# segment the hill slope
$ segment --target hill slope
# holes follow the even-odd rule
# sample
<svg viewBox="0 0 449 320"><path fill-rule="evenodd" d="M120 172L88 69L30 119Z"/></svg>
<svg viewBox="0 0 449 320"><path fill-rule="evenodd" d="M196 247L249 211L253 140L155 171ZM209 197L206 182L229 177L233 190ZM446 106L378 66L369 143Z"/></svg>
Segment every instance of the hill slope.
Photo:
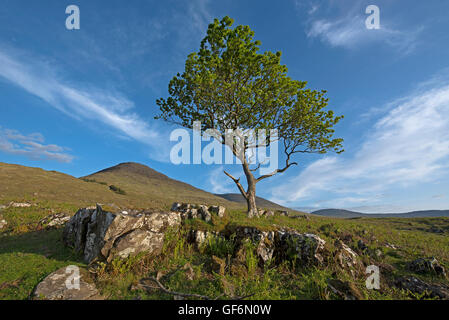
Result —
<svg viewBox="0 0 449 320"><path fill-rule="evenodd" d="M449 217L449 210L435 210L415 211L404 213L378 214L367 214L341 209L323 209L312 212L312 214L329 217L346 218L366 217L367 218L414 218L437 217Z"/></svg>
<svg viewBox="0 0 449 320"><path fill-rule="evenodd" d="M0 163L0 205L12 200L17 201L25 200L30 201L49 201L83 206L92 205L98 202L108 205L116 205L122 207L131 207L155 209L167 208L175 201L210 204L219 204L231 207L241 207L240 205L226 200L182 182L174 180L146 166L134 163L125 163L103 170L80 179L58 172L12 164ZM125 191L125 195L118 194L110 190L109 185L114 185Z"/></svg>
<svg viewBox="0 0 449 320"><path fill-rule="evenodd" d="M111 167L81 178L82 179L94 180L98 182L104 182L108 185L113 185L118 187L126 192L126 196L130 197L141 203L145 203L145 201L151 200L151 207L165 207L170 205L174 202L183 202L213 204L221 204L230 207L236 207L238 204L230 202L205 191L194 187L186 183L172 179L144 165L131 162L127 162Z"/></svg>
<svg viewBox="0 0 449 320"><path fill-rule="evenodd" d="M267 209L282 210L291 210L287 208L275 203L260 197L256 197L256 203L258 207ZM234 193L231 193L227 194L214 194L217 196L233 202L239 203L246 206L246 201L244 197L240 194Z"/></svg>

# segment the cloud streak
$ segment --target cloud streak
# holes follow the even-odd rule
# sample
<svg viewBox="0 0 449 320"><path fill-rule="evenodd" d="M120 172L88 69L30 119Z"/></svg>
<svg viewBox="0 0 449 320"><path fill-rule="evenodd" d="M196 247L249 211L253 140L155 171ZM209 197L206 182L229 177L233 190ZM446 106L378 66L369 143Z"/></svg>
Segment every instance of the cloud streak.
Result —
<svg viewBox="0 0 449 320"><path fill-rule="evenodd" d="M162 150L161 136L158 130L152 128L133 111L134 103L119 93L101 90L91 86L84 88L78 85L68 83L60 79L56 70L43 61L22 57L20 62L10 54L0 51L0 76L11 83L40 98L56 109L78 120L94 120L112 128L122 135L140 142L152 147L156 150ZM162 152L152 154L157 160L162 160Z"/></svg>
<svg viewBox="0 0 449 320"><path fill-rule="evenodd" d="M365 25L365 21L369 15L364 14L365 8L361 4L349 7L344 3L338 3L329 1L328 6L324 6L327 10L323 9L314 3L306 1L300 1L296 0L295 5L299 13L307 13L306 24L306 36L311 39L316 38L333 47L342 47L348 49L356 49L369 44L384 44L396 50L402 54L407 54L413 51L417 46L419 36L423 30L422 26L406 27L408 28L396 26L384 19L381 13L380 29L367 29ZM326 15L325 11L332 12L332 16ZM343 12L343 14L335 14L335 12Z"/></svg>
<svg viewBox="0 0 449 320"><path fill-rule="evenodd" d="M27 135L23 135L17 131L8 129L2 129L0 126L0 151L10 154L24 156L34 160L52 160L64 163L69 163L73 160L73 156L64 152L68 149L53 144L45 145L44 142L44 137L39 133L35 133Z"/></svg>
<svg viewBox="0 0 449 320"><path fill-rule="evenodd" d="M404 53L409 53L416 47L418 34L422 31L422 27L410 32L401 31L389 27L384 24L379 30L368 30L365 26L365 16L358 15L353 17L348 17L337 19L321 19L313 21L310 27L306 33L308 38L318 38L323 42L328 44L333 47L344 47L349 49L353 49L371 43L384 43Z"/></svg>
<svg viewBox="0 0 449 320"><path fill-rule="evenodd" d="M340 206L344 206L376 202L380 199L376 195L390 188L406 188L418 184L441 181L448 178L449 169L449 81L436 87L421 90L389 104L391 108L385 115L378 119L365 137L360 147L352 156L343 157L328 156L314 162L308 166L297 176L290 179L287 183L272 190L272 198L285 203L314 198L315 193L324 192L330 194L328 203Z"/></svg>
<svg viewBox="0 0 449 320"><path fill-rule="evenodd" d="M232 180L227 177L224 173L224 168L225 167L221 166L214 169L209 173L208 180L210 186L210 190L214 193L218 194L233 193L237 193L239 192L236 186ZM234 173L230 173L235 177L240 177L241 173Z"/></svg>

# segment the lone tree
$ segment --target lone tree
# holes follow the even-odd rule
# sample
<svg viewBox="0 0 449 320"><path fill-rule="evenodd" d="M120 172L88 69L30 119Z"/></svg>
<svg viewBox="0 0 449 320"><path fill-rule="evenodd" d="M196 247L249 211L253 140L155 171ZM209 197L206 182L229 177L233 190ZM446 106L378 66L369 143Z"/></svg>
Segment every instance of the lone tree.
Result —
<svg viewBox="0 0 449 320"><path fill-rule="evenodd" d="M328 151L343 152L342 145L343 139L333 137L334 131L333 127L344 116L335 116L332 110L324 111L329 101L325 96L326 91L317 91L305 88L307 83L303 81L294 80L287 76L287 67L280 64L281 52L270 52L258 53L261 42L253 39L255 33L247 26L238 26L232 29L233 19L226 17L220 21L216 19L209 25L206 36L202 41L199 51L189 55L185 64L185 72L178 74L169 82L169 97L156 100L161 112L155 117L189 128L194 128L194 121L201 121L201 130L213 129L219 133L212 136L217 140L230 147L233 153L241 162L247 182L246 190L237 178L225 171L224 173L232 179L247 202L249 218L259 214L256 205L256 185L259 181L283 172L297 163L290 160L296 153L324 153ZM256 164L249 160L249 156L258 144L244 136L235 137L231 139L240 143L228 143L227 135L230 128L235 129L272 132L269 130L277 130L277 140L285 153L285 166L258 177L254 175L261 163ZM268 147L275 139L269 137L266 142Z"/></svg>

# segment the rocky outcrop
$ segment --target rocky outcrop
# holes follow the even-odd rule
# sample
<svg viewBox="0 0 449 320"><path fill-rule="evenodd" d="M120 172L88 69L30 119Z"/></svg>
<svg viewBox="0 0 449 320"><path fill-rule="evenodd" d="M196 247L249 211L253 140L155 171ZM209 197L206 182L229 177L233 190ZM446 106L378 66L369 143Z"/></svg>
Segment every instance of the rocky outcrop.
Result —
<svg viewBox="0 0 449 320"><path fill-rule="evenodd" d="M226 212L226 208L222 206L210 206L209 209L209 211L215 214L219 217L222 218L224 217Z"/></svg>
<svg viewBox="0 0 449 320"><path fill-rule="evenodd" d="M68 214L62 213L57 213L48 216L40 220L38 224L43 228L47 229L49 228L53 228L65 225L71 218Z"/></svg>
<svg viewBox="0 0 449 320"><path fill-rule="evenodd" d="M323 263L323 257L325 241L315 234L301 233L294 231L286 231L282 230L277 232L276 236L277 256L289 260L293 260L302 265L315 265Z"/></svg>
<svg viewBox="0 0 449 320"><path fill-rule="evenodd" d="M277 210L275 211L271 210L267 210L259 209L258 212L258 217L264 217L281 216L289 216L289 212L284 210ZM291 216L294 217L296 216Z"/></svg>
<svg viewBox="0 0 449 320"><path fill-rule="evenodd" d="M221 218L225 216L226 208L221 206L213 206L199 205L184 203L173 203L171 210L175 212L180 212L182 220L191 219L201 219L209 223L212 219L212 213Z"/></svg>
<svg viewBox="0 0 449 320"><path fill-rule="evenodd" d="M420 258L415 260L408 264L408 268L412 271L418 273L424 274L428 273L433 274L440 276L446 277L446 272L443 266L433 257L429 258Z"/></svg>
<svg viewBox="0 0 449 320"><path fill-rule="evenodd" d="M20 203L12 202L10 203L9 203L8 207L19 208L25 208L33 206L29 203Z"/></svg>
<svg viewBox="0 0 449 320"><path fill-rule="evenodd" d="M256 252L262 265L272 259L278 262L286 260L292 261L294 260L300 265L313 265L320 264L324 261L322 254L324 250L325 241L314 234L300 233L293 230L288 230L282 229L270 231L264 231L254 227L237 227L233 230L236 236L237 247L241 247L246 240L250 240L257 245Z"/></svg>
<svg viewBox="0 0 449 320"><path fill-rule="evenodd" d="M274 211L268 210L258 210L258 216L261 217L271 217L275 215Z"/></svg>
<svg viewBox="0 0 449 320"><path fill-rule="evenodd" d="M257 228L253 227L237 227L235 230L236 238L238 245L236 246L241 247L245 241L250 240L257 245L256 252L262 265L263 264L266 263L274 257L274 253L276 248L275 239L275 231L262 231Z"/></svg>
<svg viewBox="0 0 449 320"><path fill-rule="evenodd" d="M101 300L102 298L92 280L90 279L87 271L75 266L68 266L60 269L52 273L36 286L32 295L32 298L36 300Z"/></svg>
<svg viewBox="0 0 449 320"><path fill-rule="evenodd" d="M90 263L97 260L110 262L115 258L125 258L143 252L147 252L150 254L159 254L163 246L165 231L171 227L178 227L181 222L180 214L175 212L163 213L142 213L134 215L129 214L105 212L99 205L94 209L80 209L70 220L66 225L63 234L63 239L65 244L83 255L86 263Z"/></svg>
<svg viewBox="0 0 449 320"><path fill-rule="evenodd" d="M294 219L299 219L310 220L310 217L304 214L303 215L289 216Z"/></svg>
<svg viewBox="0 0 449 320"><path fill-rule="evenodd" d="M256 246L255 251L261 265L263 265L271 260L278 262L286 260L293 261L294 259L298 265L315 265L323 263L323 257L325 241L319 237L313 234L299 233L293 230L287 230L283 229L267 231L262 230L256 227L242 226L229 226L220 233L198 230L190 230L188 236L189 242L194 243L198 249L205 241L211 238L219 238L226 239L234 242L235 251L234 252L234 257L241 255L244 250L245 245L249 240Z"/></svg>
<svg viewBox="0 0 449 320"><path fill-rule="evenodd" d="M188 241L196 245L194 246L198 249L208 240L212 238L220 238L224 239L224 236L217 232L213 232L200 230L190 230L188 234Z"/></svg>
<svg viewBox="0 0 449 320"><path fill-rule="evenodd" d="M351 248L338 239L335 243L336 251L334 255L337 263L340 268L349 272L354 278L358 273L362 265L358 255Z"/></svg>
<svg viewBox="0 0 449 320"><path fill-rule="evenodd" d="M448 300L449 298L449 287L439 284L433 284L427 283L415 277L411 276L402 277L397 279L394 284L400 289L406 290L411 292L415 294L420 294L420 295L424 294L428 298L438 298Z"/></svg>

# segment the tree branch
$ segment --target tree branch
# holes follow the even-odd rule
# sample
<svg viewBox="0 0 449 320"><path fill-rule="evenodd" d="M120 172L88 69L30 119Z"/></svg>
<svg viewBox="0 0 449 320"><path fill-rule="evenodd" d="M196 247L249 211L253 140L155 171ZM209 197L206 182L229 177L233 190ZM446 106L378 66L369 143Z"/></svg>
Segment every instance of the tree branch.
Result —
<svg viewBox="0 0 449 320"><path fill-rule="evenodd" d="M147 278L141 279L139 285L145 289L159 289L166 293L167 294L175 296L197 298L205 300L217 300L222 297L225 296L229 297L232 300L243 300L252 296L255 294L251 294L239 297L240 296L230 296L224 293L220 295L213 299L208 296L197 294L190 293L186 293L171 291L164 287L160 281L156 278L154 277L151 277ZM157 284L158 288L146 285L141 282L147 280L151 280Z"/></svg>
<svg viewBox="0 0 449 320"><path fill-rule="evenodd" d="M277 174L277 173L281 173L285 171L290 167L293 165L299 165L297 164L299 163L295 162L290 163L290 159L291 155L295 152L289 152L291 153L287 153L286 165L285 167L281 169L277 169L273 171L273 172L269 174L263 175L256 179L256 183L264 179L268 178Z"/></svg>
<svg viewBox="0 0 449 320"><path fill-rule="evenodd" d="M240 182L240 178L238 179L234 178L232 175L225 171L224 172L225 174L232 179L239 189L241 193L247 200L248 196L246 192Z"/></svg>
<svg viewBox="0 0 449 320"><path fill-rule="evenodd" d="M206 300L211 300L211 298L207 296L198 294L183 293L179 292L171 291L165 288L159 280L153 277L150 277L146 279L142 279L141 281L149 279L156 283L158 285L159 289L168 294L176 296L187 297L191 297L198 298ZM141 283L140 284L142 287L147 288L153 289L155 288Z"/></svg>

